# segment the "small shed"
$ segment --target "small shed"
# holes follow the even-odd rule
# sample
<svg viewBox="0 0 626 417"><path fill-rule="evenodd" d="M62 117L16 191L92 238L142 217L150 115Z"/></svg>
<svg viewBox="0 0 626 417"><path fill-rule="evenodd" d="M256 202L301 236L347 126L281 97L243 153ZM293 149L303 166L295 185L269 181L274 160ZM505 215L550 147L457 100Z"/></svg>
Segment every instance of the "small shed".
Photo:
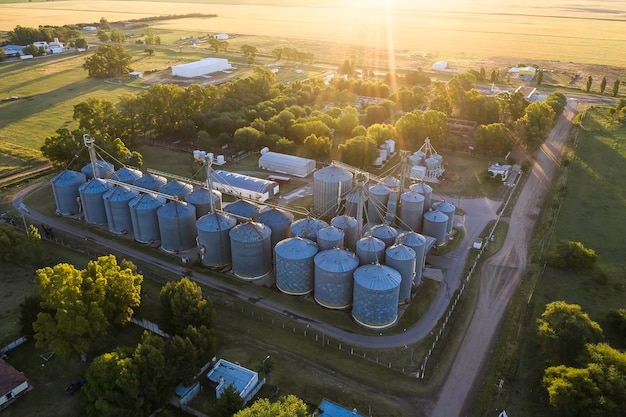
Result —
<svg viewBox="0 0 626 417"><path fill-rule="evenodd" d="M268 151L263 153L259 159L259 168L295 176L300 177L305 177L315 171L316 165L314 160L291 155Z"/></svg>
<svg viewBox="0 0 626 417"><path fill-rule="evenodd" d="M366 417L363 415L358 413L356 409L354 408L350 410L328 400L324 399L314 414L314 416L325 417Z"/></svg>
<svg viewBox="0 0 626 417"><path fill-rule="evenodd" d="M217 58L208 58L180 65L172 66L172 75L186 78L190 78L208 75L213 73L232 69L232 66L227 59Z"/></svg>
<svg viewBox="0 0 626 417"><path fill-rule="evenodd" d="M139 79L143 78L143 72L139 71L131 71L133 72L129 72L129 78L132 79Z"/></svg>
<svg viewBox="0 0 626 417"><path fill-rule="evenodd" d="M0 410L1 410L7 407L20 396L32 388L31 387L27 378L20 372L7 363L4 359L0 359Z"/></svg>
<svg viewBox="0 0 626 417"><path fill-rule="evenodd" d="M223 392L228 386L233 385L240 395L244 402L250 401L262 386L265 380L259 382L258 373L251 370L223 359L219 359L212 369L208 372L207 377L212 383L217 384L215 388L216 397L220 398Z"/></svg>
<svg viewBox="0 0 626 417"><path fill-rule="evenodd" d="M225 33L219 33L212 36L216 39L221 40L227 40L229 39L229 35Z"/></svg>

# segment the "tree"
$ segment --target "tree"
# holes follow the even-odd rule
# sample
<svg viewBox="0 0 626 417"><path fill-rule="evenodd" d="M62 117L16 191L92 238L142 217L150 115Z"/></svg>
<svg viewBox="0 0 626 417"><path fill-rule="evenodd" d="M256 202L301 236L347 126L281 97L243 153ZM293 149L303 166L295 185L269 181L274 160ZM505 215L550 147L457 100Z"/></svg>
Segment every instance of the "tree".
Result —
<svg viewBox="0 0 626 417"><path fill-rule="evenodd" d="M536 77L536 81L538 86L542 84L544 72L542 70L538 70L537 73Z"/></svg>
<svg viewBox="0 0 626 417"><path fill-rule="evenodd" d="M173 394L173 386L178 382L175 378L172 368L168 365L168 359L165 355L165 342L161 337L152 333L145 331L132 356L133 363L137 370L137 376L139 391L139 398L141 398L141 412L135 415L148 415L158 408L167 403L167 399Z"/></svg>
<svg viewBox="0 0 626 417"><path fill-rule="evenodd" d="M160 298L163 310L164 327L166 331L176 334L183 332L190 325L199 327L203 325L210 329L213 329L214 311L211 303L203 297L201 288L194 282L185 277L176 282L169 282L161 289Z"/></svg>
<svg viewBox="0 0 626 417"><path fill-rule="evenodd" d="M123 31L119 30L113 30L110 35L110 38L111 42L119 43L123 43L125 39L125 35L124 35Z"/></svg>
<svg viewBox="0 0 626 417"><path fill-rule="evenodd" d="M110 39L108 34L103 30L99 29L97 33L97 37L100 42L109 42Z"/></svg>
<svg viewBox="0 0 626 417"><path fill-rule="evenodd" d="M218 51L219 53L220 45L220 40L219 40L215 38L209 38L208 42L210 47L217 53Z"/></svg>
<svg viewBox="0 0 626 417"><path fill-rule="evenodd" d="M257 400L249 407L233 415L233 417L311 417L312 415L308 410L306 404L299 398L293 395L288 395L279 398L276 402L271 403L267 398L262 398Z"/></svg>
<svg viewBox="0 0 626 417"><path fill-rule="evenodd" d="M589 269L593 267L597 259L597 255L593 249L587 248L580 242L562 240L557 243L556 247L550 255L549 260L550 264L558 268Z"/></svg>
<svg viewBox="0 0 626 417"><path fill-rule="evenodd" d="M220 397L216 401L211 415L215 417L232 417L244 407L244 399L241 397L239 392L233 384L230 384L222 390Z"/></svg>
<svg viewBox="0 0 626 417"><path fill-rule="evenodd" d="M99 28L103 30L110 30L110 25L108 21L105 17L101 17L99 23Z"/></svg>
<svg viewBox="0 0 626 417"><path fill-rule="evenodd" d="M590 92L591 87L592 85L593 79L591 75L589 75L587 80L585 90L586 92Z"/></svg>
<svg viewBox="0 0 626 417"><path fill-rule="evenodd" d="M40 249L40 239L21 232L17 229L8 225L0 223L0 264L9 263L20 264L33 259L33 257Z"/></svg>
<svg viewBox="0 0 626 417"><path fill-rule="evenodd" d="M626 309L612 309L607 313L606 320L607 322L621 337L626 338Z"/></svg>
<svg viewBox="0 0 626 417"><path fill-rule="evenodd" d="M303 144L305 149L310 157L317 160L325 160L330 154L332 147L332 141L327 137L319 137L315 134L311 134L305 138Z"/></svg>
<svg viewBox="0 0 626 417"><path fill-rule="evenodd" d="M503 108L502 122L510 126L516 121L524 116L526 109L530 103L519 90L518 92L508 93L501 93L497 96Z"/></svg>
<svg viewBox="0 0 626 417"><path fill-rule="evenodd" d="M366 109L364 121L367 126L378 123L384 123L390 116L388 112L384 106L378 104L374 105L369 105Z"/></svg>
<svg viewBox="0 0 626 417"><path fill-rule="evenodd" d="M617 78L614 82L612 92L612 96L616 98L619 92L620 84L620 80L618 79Z"/></svg>
<svg viewBox="0 0 626 417"><path fill-rule="evenodd" d="M284 49L282 48L276 48L272 50L272 54L275 55L277 60L281 60L283 53Z"/></svg>
<svg viewBox="0 0 626 417"><path fill-rule="evenodd" d="M256 129L251 127L243 127L236 130L233 137L233 144L235 148L239 150L250 151L254 151L258 150L259 145L259 141L262 135L262 133Z"/></svg>
<svg viewBox="0 0 626 417"><path fill-rule="evenodd" d="M3 47L1 50L0 48L0 62L4 61L5 59L6 61L7 56L5 51Z"/></svg>
<svg viewBox="0 0 626 417"><path fill-rule="evenodd" d="M149 56L153 56L155 51L154 50L153 48L148 48L144 49L144 52Z"/></svg>
<svg viewBox="0 0 626 417"><path fill-rule="evenodd" d="M555 118L555 114L553 109L547 103L533 102L526 108L524 116L516 121L515 126L518 135L528 149L536 149L546 140Z"/></svg>
<svg viewBox="0 0 626 417"><path fill-rule="evenodd" d="M339 149L341 153L343 162L361 168L365 168L372 164L372 163L376 157L378 150L378 146L374 140L367 136L357 136L346 141L345 144L339 145Z"/></svg>
<svg viewBox="0 0 626 417"><path fill-rule="evenodd" d="M563 301L556 301L546 305L546 309L537 321L538 335L544 352L553 363L563 363L567 365L575 364L583 350L586 343L592 343L600 341L604 335L598 323L591 320L587 314L582 309L580 305L574 304L568 304Z"/></svg>
<svg viewBox="0 0 626 417"><path fill-rule="evenodd" d="M88 71L89 77L96 78L115 78L126 74L130 71L131 55L126 51L122 45L116 44L104 44L99 47L93 55L85 59L85 63L83 64L83 68Z"/></svg>
<svg viewBox="0 0 626 417"><path fill-rule="evenodd" d="M76 38L76 40L74 42L75 47L78 49L87 49L88 45L87 41L83 38Z"/></svg>
<svg viewBox="0 0 626 417"><path fill-rule="evenodd" d="M601 81L600 88L600 93L603 95L606 88L607 82L606 77L603 77Z"/></svg>
<svg viewBox="0 0 626 417"><path fill-rule="evenodd" d="M20 319L19 321L21 334L30 338L34 336L33 324L37 318L37 314L42 311L41 306L41 298L36 295L31 295L33 296L26 297L20 305Z"/></svg>
<svg viewBox="0 0 626 417"><path fill-rule="evenodd" d="M545 103L549 105L553 110L556 115L561 115L567 104L567 99L563 93L556 91L547 96Z"/></svg>
<svg viewBox="0 0 626 417"><path fill-rule="evenodd" d="M508 152L512 149L511 133L505 125L501 123L496 123L492 124L479 126L476 132L475 142L476 150L489 156L503 157Z"/></svg>
<svg viewBox="0 0 626 417"><path fill-rule="evenodd" d="M245 44L247 45L243 45L239 48L241 49L242 53L248 57L255 57L258 50L256 47L249 45Z"/></svg>

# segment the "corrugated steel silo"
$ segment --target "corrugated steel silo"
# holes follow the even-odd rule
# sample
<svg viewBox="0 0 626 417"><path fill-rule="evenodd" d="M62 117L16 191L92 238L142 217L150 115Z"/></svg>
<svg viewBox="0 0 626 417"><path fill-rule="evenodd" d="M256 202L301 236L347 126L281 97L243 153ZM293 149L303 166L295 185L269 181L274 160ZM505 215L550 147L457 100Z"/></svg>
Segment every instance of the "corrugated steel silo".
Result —
<svg viewBox="0 0 626 417"><path fill-rule="evenodd" d="M191 184L185 183L175 180L167 183L157 190L161 193L175 197L181 200L185 198L189 194L194 190Z"/></svg>
<svg viewBox="0 0 626 417"><path fill-rule="evenodd" d="M396 243L404 245L414 250L416 254L416 261L415 276L413 282L416 285L420 285L422 281L422 274L424 265L426 241L425 237L418 233L414 232L406 232L399 235Z"/></svg>
<svg viewBox="0 0 626 417"><path fill-rule="evenodd" d="M317 237L317 244L320 250L323 250L335 248L342 248L344 245L344 238L345 234L342 230L333 226L329 226L319 230Z"/></svg>
<svg viewBox="0 0 626 417"><path fill-rule="evenodd" d="M386 185L380 184L376 184L369 187L369 196L367 208L368 223L381 223L385 217L387 209L387 203L389 199L390 189Z"/></svg>
<svg viewBox="0 0 626 417"><path fill-rule="evenodd" d="M163 251L174 253L189 250L196 247L196 242L197 230L195 226L196 218L195 213L195 207L191 204L179 201L171 201L158 209L157 214L161 240L161 247Z"/></svg>
<svg viewBox="0 0 626 417"><path fill-rule="evenodd" d="M76 215L81 211L81 207L79 203L79 187L86 183L86 175L80 172L69 170L65 170L52 178L51 181L53 193L57 208L56 212L62 215Z"/></svg>
<svg viewBox="0 0 626 417"><path fill-rule="evenodd" d="M238 200L233 202L226 204L223 209L224 211L234 215L240 217L251 219L255 219L258 215L260 210L257 205L247 201L242 200Z"/></svg>
<svg viewBox="0 0 626 417"><path fill-rule="evenodd" d="M314 298L317 303L325 307L335 309L344 309L349 307L352 301L353 289L353 273L359 265L359 261L355 254L344 249L337 248L326 250L318 253L314 259L315 268L314 277Z"/></svg>
<svg viewBox="0 0 626 417"><path fill-rule="evenodd" d="M354 283L352 315L357 323L367 328L380 329L389 327L396 323L398 316L398 302L401 283L402 279L399 272L388 266L377 264L360 266L354 273Z"/></svg>
<svg viewBox="0 0 626 417"><path fill-rule="evenodd" d="M135 240L141 243L152 243L160 241L160 234L157 210L166 204L166 199L149 193L143 193L134 198L128 203L129 205L134 236Z"/></svg>
<svg viewBox="0 0 626 417"><path fill-rule="evenodd" d="M401 228L421 232L425 198L426 197L414 191L409 191L404 193L400 197L401 201L399 215L399 224Z"/></svg>
<svg viewBox="0 0 626 417"><path fill-rule="evenodd" d="M271 248L275 247L280 241L290 237L290 226L295 218L292 213L273 208L263 212L257 216L257 222L264 224L270 228L272 233L271 238Z"/></svg>
<svg viewBox="0 0 626 417"><path fill-rule="evenodd" d="M342 197L351 191L353 183L353 174L345 170L334 165L330 165L314 172L313 177L313 195L314 199L313 208L314 212L323 216L335 216L338 210L338 198Z"/></svg>
<svg viewBox="0 0 626 417"><path fill-rule="evenodd" d="M263 224L250 221L251 222L242 223L231 229L229 233L231 244L232 266L232 271L238 278L246 280L252 280L262 278L272 271L272 266L271 229L267 226Z"/></svg>
<svg viewBox="0 0 626 417"><path fill-rule="evenodd" d="M373 236L369 235L358 240L356 244L356 253L362 265L373 263L383 263L384 259L385 243L381 240Z"/></svg>
<svg viewBox="0 0 626 417"><path fill-rule="evenodd" d="M343 230L344 234L344 246L348 249L355 253L356 249L356 242L359 238L358 233L357 222L356 218L346 215L342 215L336 217L331 220L331 225L339 229Z"/></svg>
<svg viewBox="0 0 626 417"><path fill-rule="evenodd" d="M345 206L345 215L352 217L357 218L358 206L358 202L361 194L357 190L346 195ZM364 194L362 198L364 199L363 204L363 208L366 210L368 197ZM362 213L363 217L366 213Z"/></svg>
<svg viewBox="0 0 626 417"><path fill-rule="evenodd" d="M96 163L98 170L98 178L102 178L115 179L115 174L114 165L108 162L101 160L97 160ZM93 167L91 162L81 167L81 172L86 175L87 179L91 179L94 178Z"/></svg>
<svg viewBox="0 0 626 417"><path fill-rule="evenodd" d="M437 241L437 246L443 246L446 242L447 226L448 220L448 216L436 210L425 213L424 217L423 230L423 234L429 236L434 237Z"/></svg>
<svg viewBox="0 0 626 417"><path fill-rule="evenodd" d="M103 225L107 223L106 211L105 210L103 198L103 194L109 190L113 186L104 180L99 178L93 178L78 188L85 222L96 225Z"/></svg>
<svg viewBox="0 0 626 417"><path fill-rule="evenodd" d="M433 190L429 185L422 182L413 184L409 188L410 190L418 193L424 196L425 199L424 204L424 212L428 212L431 208L431 202Z"/></svg>
<svg viewBox="0 0 626 417"><path fill-rule="evenodd" d="M297 237L282 240L274 247L276 286L282 292L291 295L304 295L309 293L313 290L314 282L314 258L318 251L316 243L308 239Z"/></svg>
<svg viewBox="0 0 626 417"><path fill-rule="evenodd" d="M436 170L438 167L439 160L438 162L438 160L432 157L430 157L425 160L425 165L427 170Z"/></svg>
<svg viewBox="0 0 626 417"><path fill-rule="evenodd" d="M392 246L394 244L398 234L397 230L391 226L383 224L377 224L372 227L369 232L372 236L381 240L384 242L386 247Z"/></svg>
<svg viewBox="0 0 626 417"><path fill-rule="evenodd" d="M400 285L399 302L402 303L409 301L411 294L411 288L414 281L414 277L416 268L416 255L415 251L407 246L400 244L396 244L386 249L386 259L385 264L393 268L399 272L402 280Z"/></svg>
<svg viewBox="0 0 626 417"><path fill-rule="evenodd" d="M434 206L435 210L439 211L448 216L448 220L446 229L446 233L449 234L453 231L454 216L456 208L453 204L443 201Z"/></svg>
<svg viewBox="0 0 626 417"><path fill-rule="evenodd" d="M328 223L322 220L314 218L309 217L302 219L296 221L291 224L290 229L292 236L298 236L312 240L317 242L317 238L319 230L328 227Z"/></svg>
<svg viewBox="0 0 626 417"><path fill-rule="evenodd" d="M210 267L221 268L232 264L231 247L229 234L230 230L236 226L237 221L233 216L223 213L207 213L196 221L197 234L197 244L200 249L202 264Z"/></svg>
<svg viewBox="0 0 626 417"><path fill-rule="evenodd" d="M133 185L150 190L154 191L158 191L161 187L167 183L167 179L164 177L149 173L144 175L133 183Z"/></svg>
<svg viewBox="0 0 626 417"><path fill-rule="evenodd" d="M196 218L199 218L210 212L211 202L211 198L213 201L213 205L216 210L222 210L222 195L220 191L214 190L211 191L204 187L200 187L192 191L192 192L185 196L185 201L192 204L196 207Z"/></svg>
<svg viewBox="0 0 626 417"><path fill-rule="evenodd" d="M134 182L143 176L143 173L139 170L124 166L117 170L114 176L110 178L115 180L129 184L134 184Z"/></svg>
<svg viewBox="0 0 626 417"><path fill-rule="evenodd" d="M139 192L124 186L115 186L103 194L102 198L104 203L105 210L109 231L118 234L125 234L133 232L129 203L132 199L138 196Z"/></svg>

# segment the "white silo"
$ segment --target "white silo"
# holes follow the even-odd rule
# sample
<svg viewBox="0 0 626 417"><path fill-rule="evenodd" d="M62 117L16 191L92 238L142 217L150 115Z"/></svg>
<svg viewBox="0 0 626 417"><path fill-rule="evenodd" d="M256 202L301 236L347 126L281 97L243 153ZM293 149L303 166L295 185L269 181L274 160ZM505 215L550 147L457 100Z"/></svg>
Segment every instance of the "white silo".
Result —
<svg viewBox="0 0 626 417"><path fill-rule="evenodd" d="M337 202L351 191L353 183L353 175L352 173L334 165L330 165L314 172L313 177L313 211L320 216L332 216L336 215L339 207Z"/></svg>
<svg viewBox="0 0 626 417"><path fill-rule="evenodd" d="M443 246L446 242L447 226L448 220L448 216L436 210L425 213L424 217L423 230L423 234L429 236L434 237L437 241L437 246Z"/></svg>
<svg viewBox="0 0 626 417"><path fill-rule="evenodd" d="M369 235L358 240L356 244L356 253L361 265L373 263L383 263L384 259L385 243L381 240L373 236Z"/></svg>
<svg viewBox="0 0 626 417"><path fill-rule="evenodd" d="M103 198L103 194L109 190L113 186L100 178L93 178L78 188L85 222L96 225L103 225L107 223L106 213Z"/></svg>
<svg viewBox="0 0 626 417"><path fill-rule="evenodd" d="M424 196L425 199L424 204L424 212L427 212L431 210L431 204L433 189L428 184L421 182L413 184L409 187L410 190L418 193Z"/></svg>
<svg viewBox="0 0 626 417"><path fill-rule="evenodd" d="M314 259L315 268L314 277L314 298L317 303L325 307L333 309L344 309L349 307L352 301L353 291L353 274L359 264L358 259L355 254L344 249L335 248L326 250L318 253Z"/></svg>
<svg viewBox="0 0 626 417"><path fill-rule="evenodd" d="M292 236L298 236L312 240L317 242L318 231L328 226L328 223L322 220L314 218L308 217L296 221L291 224L290 229Z"/></svg>
<svg viewBox="0 0 626 417"><path fill-rule="evenodd" d="M414 232L404 232L399 235L396 242L413 249L416 254L416 259L415 276L413 281L414 285L420 285L422 282L422 275L425 262L425 255L426 241L425 237L418 233Z"/></svg>
<svg viewBox="0 0 626 417"><path fill-rule="evenodd" d="M271 272L272 268L271 228L263 224L250 221L251 222L242 223L231 229L229 233L231 243L232 265L232 271L236 277L245 280L252 280L261 279Z"/></svg>
<svg viewBox="0 0 626 417"><path fill-rule="evenodd" d="M384 224L374 225L369 231L372 236L379 239L384 242L386 247L392 246L394 244L398 234L397 230L391 226Z"/></svg>
<svg viewBox="0 0 626 417"><path fill-rule="evenodd" d="M344 245L344 238L345 234L342 230L333 226L328 226L323 228L318 231L317 239L317 243L319 250L323 250L335 248L342 248Z"/></svg>
<svg viewBox="0 0 626 417"><path fill-rule="evenodd" d="M86 183L86 177L83 173L69 170L65 170L51 179L52 188L58 214L71 216L79 214L81 210L81 207L79 203L79 187Z"/></svg>
<svg viewBox="0 0 626 417"><path fill-rule="evenodd" d="M197 244L200 250L202 264L210 267L221 268L231 265L232 261L230 240L229 233L232 228L236 226L237 220L232 216L226 213L208 213L196 220L197 235Z"/></svg>
<svg viewBox="0 0 626 417"><path fill-rule="evenodd" d="M354 283L352 315L356 322L362 326L372 329L381 329L389 327L395 324L398 318L398 302L401 283L402 279L399 272L388 266L377 264L360 266L354 273Z"/></svg>
<svg viewBox="0 0 626 417"><path fill-rule="evenodd" d="M359 237L358 235L357 220L353 217L346 215L342 215L336 217L331 220L331 225L335 227L344 231L344 244L346 248L353 252L357 251L356 250L356 243Z"/></svg>
<svg viewBox="0 0 626 417"><path fill-rule="evenodd" d="M314 282L314 258L318 251L316 243L308 239L297 237L281 240L274 248L276 285L281 292L291 295L304 295L309 293L313 290Z"/></svg>
<svg viewBox="0 0 626 417"><path fill-rule="evenodd" d="M367 207L367 222L375 224L378 223L382 223L387 211L387 203L389 198L390 190L386 185L380 184L376 184L369 187L369 197Z"/></svg>
<svg viewBox="0 0 626 417"><path fill-rule="evenodd" d="M422 195L414 191L408 191L400 195L399 228L420 232L422 227L422 222L424 211L424 207L425 197Z"/></svg>
<svg viewBox="0 0 626 417"><path fill-rule="evenodd" d="M453 230L454 216L456 209L455 205L445 201L440 202L434 205L435 210L439 211L448 216L448 220L446 229L446 233L449 235Z"/></svg>
<svg viewBox="0 0 626 417"><path fill-rule="evenodd" d="M118 234L124 234L133 232L130 210L128 203L134 198L138 196L139 192L124 186L115 186L103 194L102 198L104 203L108 227L110 232Z"/></svg>
<svg viewBox="0 0 626 417"><path fill-rule="evenodd" d="M396 244L386 249L385 254L386 259L385 264L395 269L400 273L402 281L400 286L399 301L401 303L408 302L411 295L411 288L413 284L416 268L416 255L415 251L407 246L400 244Z"/></svg>

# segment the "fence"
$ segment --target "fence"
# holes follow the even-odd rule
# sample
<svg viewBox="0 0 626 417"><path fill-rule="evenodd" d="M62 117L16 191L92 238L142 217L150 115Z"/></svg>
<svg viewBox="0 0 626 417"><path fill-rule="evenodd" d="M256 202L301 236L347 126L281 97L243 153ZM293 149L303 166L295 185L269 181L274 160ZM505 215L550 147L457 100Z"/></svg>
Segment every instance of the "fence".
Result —
<svg viewBox="0 0 626 417"><path fill-rule="evenodd" d="M169 338L169 335L161 330L157 324L145 319L138 319L132 316L131 321L132 323L137 325L151 332L159 335L165 338Z"/></svg>
<svg viewBox="0 0 626 417"><path fill-rule="evenodd" d="M3 354L11 350L27 341L27 340L26 336L22 336L1 349L0 350L0 354Z"/></svg>

